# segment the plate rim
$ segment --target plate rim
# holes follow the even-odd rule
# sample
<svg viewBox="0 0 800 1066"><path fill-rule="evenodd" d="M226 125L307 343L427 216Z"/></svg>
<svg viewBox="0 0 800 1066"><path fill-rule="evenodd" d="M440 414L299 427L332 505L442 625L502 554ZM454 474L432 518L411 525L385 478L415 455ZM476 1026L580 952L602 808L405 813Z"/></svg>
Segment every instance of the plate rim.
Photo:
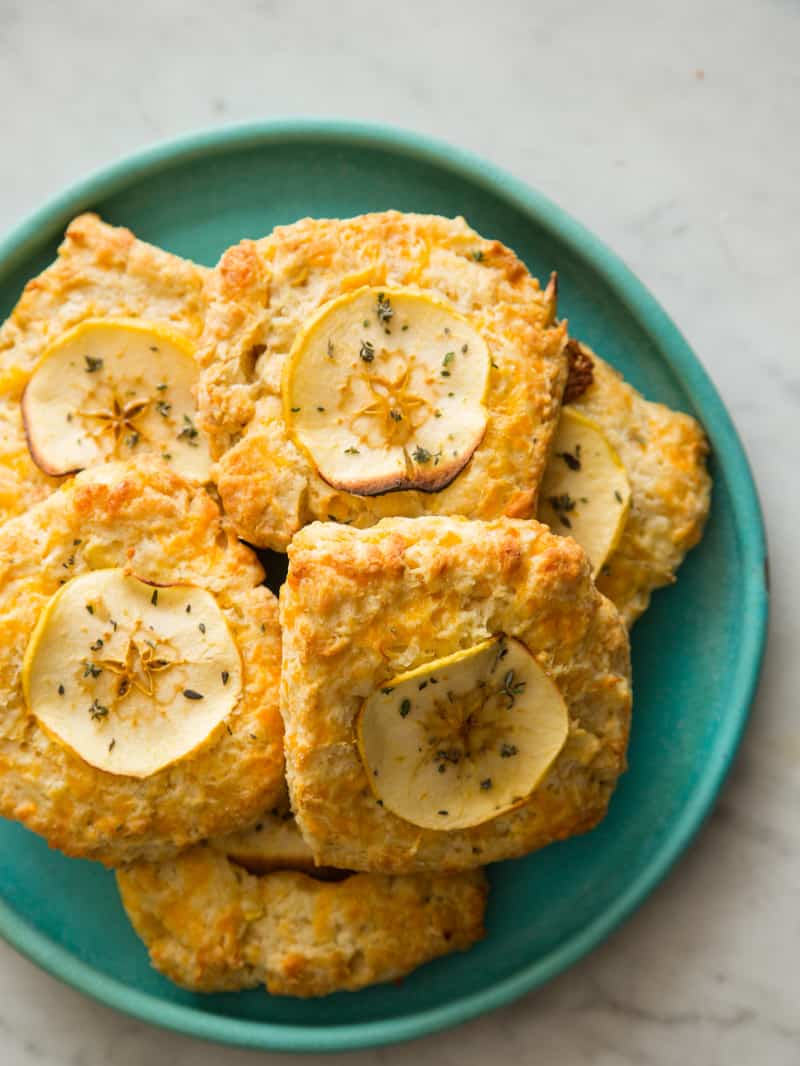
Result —
<svg viewBox="0 0 800 1066"><path fill-rule="evenodd" d="M731 687L735 695L717 732L706 774L683 808L660 852L615 902L562 944L503 980L435 1008L369 1022L314 1027L234 1018L162 999L100 972L19 916L7 902L0 898L0 934L11 946L53 976L106 1005L150 1023L210 1041L261 1050L333 1052L380 1046L414 1039L460 1023L515 1000L568 968L610 935L657 887L700 829L728 773L746 724L759 678L767 632L768 604L765 533L760 504L747 457L733 422L709 376L674 323L646 287L614 252L549 198L478 155L435 138L395 126L344 119L295 116L208 127L144 147L90 173L50 199L0 239L0 266L4 274L40 244L43 232L54 233L78 212L168 165L244 147L313 139L389 150L446 168L480 185L535 220L591 266L652 339L668 369L677 376L714 440L716 453L724 456L725 476L737 490L732 493L735 528L744 564L742 616L749 617Z"/></svg>

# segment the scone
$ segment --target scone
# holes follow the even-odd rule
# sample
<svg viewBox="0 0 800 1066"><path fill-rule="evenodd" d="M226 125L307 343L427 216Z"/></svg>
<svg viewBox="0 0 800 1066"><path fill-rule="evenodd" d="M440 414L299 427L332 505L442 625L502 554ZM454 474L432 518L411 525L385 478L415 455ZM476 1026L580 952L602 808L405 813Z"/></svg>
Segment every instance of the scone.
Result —
<svg viewBox="0 0 800 1066"><path fill-rule="evenodd" d="M653 590L675 581L674 574L688 551L700 541L710 505L711 482L706 466L708 443L701 427L693 417L645 399L612 368L587 347L571 339L568 351L571 369L553 449L542 485L538 516L556 532L575 537L595 562L597 587L615 603L629 626L646 610Z"/></svg>
<svg viewBox="0 0 800 1066"><path fill-rule="evenodd" d="M153 966L178 984L194 991L213 992L265 986L270 994L313 997L396 979L434 958L467 948L482 937L487 888L482 871L451 875L436 874L398 877L375 874L339 875L345 879L326 883L301 871L312 865L311 854L291 819L276 827L275 815L266 814L258 831L193 849L165 863L138 863L118 872L117 880L125 910L149 951ZM283 869L255 877L242 866L242 858L260 868L281 862Z"/></svg>
<svg viewBox="0 0 800 1066"><path fill-rule="evenodd" d="M280 796L283 785L282 727L278 707L280 640L275 596L260 584L263 572L253 553L235 540L209 495L156 461L106 464L81 474L0 531L0 814L18 820L66 853L116 865L139 858L159 859L204 838L246 826Z"/></svg>
<svg viewBox="0 0 800 1066"><path fill-rule="evenodd" d="M399 873L464 869L519 855L591 828L602 818L625 760L631 702L628 635L616 609L593 585L588 558L574 541L559 537L535 521L427 517L387 519L364 531L330 523L313 524L296 535L290 547L288 578L280 593L283 645L281 699L292 809L319 863L346 868Z"/></svg>
<svg viewBox="0 0 800 1066"><path fill-rule="evenodd" d="M204 367L198 393L201 424L209 435L220 496L241 537L254 544L284 551L296 530L315 520L332 520L364 527L391 515L462 514L475 518L532 517L566 378L566 325L555 322L555 282L543 292L517 257L497 241L484 240L462 220L387 211L346 220L302 220L258 241L244 241L226 252L211 278L208 316L200 354Z"/></svg>
<svg viewBox="0 0 800 1066"><path fill-rule="evenodd" d="M155 453L184 474L206 480L209 467L207 442L196 426L192 393L197 373L194 351L204 323L206 269L136 239L127 229L109 226L88 213L70 223L56 261L28 284L8 320L0 328L0 522L52 493L67 474L109 459L141 458Z"/></svg>

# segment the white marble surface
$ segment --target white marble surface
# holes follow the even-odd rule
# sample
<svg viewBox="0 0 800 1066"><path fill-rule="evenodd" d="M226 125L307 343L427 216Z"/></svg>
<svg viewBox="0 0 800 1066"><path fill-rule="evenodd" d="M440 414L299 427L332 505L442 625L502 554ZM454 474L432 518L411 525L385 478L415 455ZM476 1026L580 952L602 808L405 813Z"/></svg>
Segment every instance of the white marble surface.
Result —
<svg viewBox="0 0 800 1066"><path fill-rule="evenodd" d="M476 1066L496 1058L568 1066L680 1063L791 1066L800 1062L800 981L798 977L800 870L800 654L800 572L797 561L800 436L800 228L797 211L800 164L800 10L793 0L727 0L507 2L411 0L395 5L318 0L229 0L218 6L175 0L0 0L0 231L87 170L153 140L222 121L284 113L339 114L416 127L478 151L541 188L591 227L626 259L673 315L709 368L737 421L756 471L769 526L774 594L772 633L761 691L740 757L711 821L685 859L641 910L600 949L550 986L493 1015L409 1047L363 1053L362 1062ZM0 1062L5 1066L205 1066L254 1062L251 1053L227 1051L147 1027L90 1002L0 946Z"/></svg>

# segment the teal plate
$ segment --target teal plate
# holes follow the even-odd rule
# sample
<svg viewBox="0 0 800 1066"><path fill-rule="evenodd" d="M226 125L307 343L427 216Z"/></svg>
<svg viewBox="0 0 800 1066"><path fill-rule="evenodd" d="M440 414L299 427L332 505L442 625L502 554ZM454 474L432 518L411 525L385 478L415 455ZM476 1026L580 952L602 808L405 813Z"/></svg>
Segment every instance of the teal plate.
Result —
<svg viewBox="0 0 800 1066"><path fill-rule="evenodd" d="M571 330L610 360L647 396L696 414L712 442L713 508L705 539L682 567L678 584L655 595L653 606L633 630L633 653L636 701L629 765L604 823L591 834L492 868L487 939L469 952L432 963L402 982L310 1002L251 993L202 997L179 990L152 970L119 905L112 874L92 864L64 858L17 825L0 821L0 929L9 942L50 972L106 1003L146 1020L201 1037L257 1048L319 1051L351 1049L400 1041L452 1025L511 1000L554 976L602 940L653 889L688 843L712 805L739 741L756 684L766 629L765 544L758 502L742 446L714 387L674 325L644 287L608 249L541 195L475 157L412 134L343 122L292 119L211 131L147 150L89 178L42 209L0 244L0 315L9 312L26 280L50 262L68 218L87 208L178 254L212 265L228 245L304 216L346 216L387 208L465 216L478 231L512 246L539 278L559 270L562 313L568 316Z"/></svg>

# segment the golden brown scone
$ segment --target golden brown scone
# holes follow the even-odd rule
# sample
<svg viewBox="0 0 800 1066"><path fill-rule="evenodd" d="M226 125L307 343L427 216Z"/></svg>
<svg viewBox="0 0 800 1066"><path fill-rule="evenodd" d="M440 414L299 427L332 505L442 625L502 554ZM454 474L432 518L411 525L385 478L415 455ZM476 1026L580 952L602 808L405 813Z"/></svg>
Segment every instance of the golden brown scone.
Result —
<svg viewBox="0 0 800 1066"><path fill-rule="evenodd" d="M92 214L84 214L71 221L55 262L29 283L7 321L0 328L0 521L21 512L53 491L64 479L47 476L34 463L29 454L20 409L21 396L39 358L48 345L66 331L89 318L133 317L163 324L193 341L199 339L205 316L204 283L208 270L136 239L128 229L109 226Z"/></svg>
<svg viewBox="0 0 800 1066"><path fill-rule="evenodd" d="M399 978L436 957L466 949L484 936L483 919L488 888L482 870L458 875L433 874L410 877L358 874L337 883L325 883L299 872L285 870L255 877L214 847L198 847L164 863L137 863L116 874L122 901L136 931L147 946L153 966L176 983L193 991L214 992L265 986L271 994L304 997L321 996Z"/></svg>
<svg viewBox="0 0 800 1066"><path fill-rule="evenodd" d="M555 284L543 292L517 257L499 242L484 240L462 220L387 211L342 221L306 219L277 229L261 241L244 241L226 252L211 278L209 311L200 355L205 367L198 393L201 423L210 436L212 455L218 459L216 479L223 502L240 535L254 544L284 551L294 532L312 521L334 519L364 527L390 515L463 514L478 518L534 516L537 489L558 412L566 376L565 325L555 323ZM333 299L366 287L401 288L435 298L456 310L487 343L492 364L485 404L489 414L485 433L470 460L452 482L438 491L393 490L381 495L359 495L331 487L289 434L282 404L282 373L294 341L311 316ZM395 330L386 344L396 345L403 334ZM373 366L380 367L383 354L378 350Z"/></svg>
<svg viewBox="0 0 800 1066"><path fill-rule="evenodd" d="M588 560L576 542L555 536L538 522L503 519L478 523L459 518L388 519L365 531L329 523L312 525L297 535L289 549L289 574L280 596L283 639L281 705L286 731L287 771L293 810L318 862L339 867L401 873L463 869L519 855L593 827L602 818L619 774L624 770L631 701L628 635L616 610L593 586ZM365 698L396 675L500 633L520 640L555 681L569 713L567 742L541 782L520 807L483 824L450 832L418 828L376 803L357 749L353 726Z"/></svg>
<svg viewBox="0 0 800 1066"><path fill-rule="evenodd" d="M156 462L105 465L79 475L48 498L0 529L0 815L17 819L68 854L116 865L142 857L155 860L206 837L250 825L264 808L279 799L283 785L282 727L278 707L280 640L275 597L259 583L263 575L256 557L229 532L210 496ZM231 712L203 745L182 759L141 779L99 770L49 734L27 710L20 676L23 657L40 613L66 581L106 567L125 567L147 582L195 585L213 594L242 658L242 692ZM113 740L113 713L102 723Z"/></svg>
<svg viewBox="0 0 800 1066"><path fill-rule="evenodd" d="M701 426L692 416L644 399L621 375L585 346L571 340L570 345L578 349L570 379L575 398L570 399L570 385L565 400L598 424L617 452L625 468L631 487L631 507L619 544L598 575L597 587L615 603L629 627L646 610L653 590L675 582L675 572L688 551L700 541L710 506L711 481L706 466L708 443Z"/></svg>

